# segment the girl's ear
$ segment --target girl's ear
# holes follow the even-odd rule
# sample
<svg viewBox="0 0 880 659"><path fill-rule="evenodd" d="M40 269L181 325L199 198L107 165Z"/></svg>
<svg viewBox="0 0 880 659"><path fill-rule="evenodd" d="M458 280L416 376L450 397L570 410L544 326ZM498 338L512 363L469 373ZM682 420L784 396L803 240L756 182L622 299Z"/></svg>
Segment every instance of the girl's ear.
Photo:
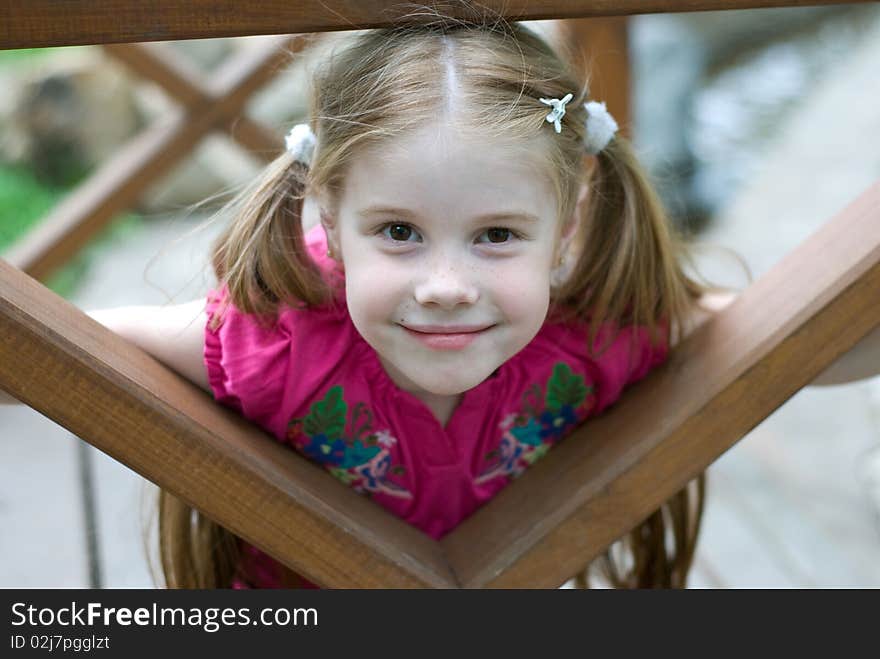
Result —
<svg viewBox="0 0 880 659"><path fill-rule="evenodd" d="M587 185L583 184L580 188L579 194L575 209L571 216L564 222L561 231L559 246L559 253L564 254L568 253L569 246L574 238L578 227L579 221L583 216L582 209L587 197Z"/></svg>
<svg viewBox="0 0 880 659"><path fill-rule="evenodd" d="M577 226L578 213L575 211L564 224L562 228L561 241L563 245L568 245L574 236Z"/></svg>
<svg viewBox="0 0 880 659"><path fill-rule="evenodd" d="M338 232L338 224L335 217L322 205L319 212L320 214L320 221L324 229L327 239L327 245L333 257L337 260L341 260L340 242Z"/></svg>

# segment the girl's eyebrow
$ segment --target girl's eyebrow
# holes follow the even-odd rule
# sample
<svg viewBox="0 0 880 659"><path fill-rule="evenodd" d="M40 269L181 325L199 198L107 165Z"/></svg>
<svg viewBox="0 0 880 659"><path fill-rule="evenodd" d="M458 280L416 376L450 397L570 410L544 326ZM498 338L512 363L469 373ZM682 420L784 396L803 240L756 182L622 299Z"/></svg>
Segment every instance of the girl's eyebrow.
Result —
<svg viewBox="0 0 880 659"><path fill-rule="evenodd" d="M490 221L523 220L531 223L541 221L538 217L533 214L521 211L502 211L480 215L473 218L477 222ZM364 217L372 215L385 215L392 214L402 216L408 218L416 218L417 214L407 209L378 205L374 205L357 211L357 215Z"/></svg>

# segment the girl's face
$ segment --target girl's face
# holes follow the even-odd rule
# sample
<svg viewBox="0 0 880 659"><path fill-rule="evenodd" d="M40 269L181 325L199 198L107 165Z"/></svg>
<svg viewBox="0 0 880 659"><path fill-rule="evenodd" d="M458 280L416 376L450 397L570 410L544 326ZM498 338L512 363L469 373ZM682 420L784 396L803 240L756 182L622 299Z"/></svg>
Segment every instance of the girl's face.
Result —
<svg viewBox="0 0 880 659"><path fill-rule="evenodd" d="M527 147L495 140L465 141L446 126L426 128L380 151L366 152L352 160L338 203L336 218L321 214L331 247L344 266L348 308L355 327L378 354L387 373L398 386L419 395L456 395L476 386L530 342L544 322L549 306L550 278L560 231L553 189Z"/></svg>

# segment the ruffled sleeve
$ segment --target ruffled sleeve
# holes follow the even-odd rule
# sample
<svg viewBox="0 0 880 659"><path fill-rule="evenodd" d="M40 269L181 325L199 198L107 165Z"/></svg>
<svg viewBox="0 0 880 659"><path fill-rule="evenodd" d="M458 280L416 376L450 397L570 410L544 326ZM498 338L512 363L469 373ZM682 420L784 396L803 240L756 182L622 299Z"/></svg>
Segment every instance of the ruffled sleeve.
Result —
<svg viewBox="0 0 880 659"><path fill-rule="evenodd" d="M207 298L207 310L208 322L205 329L204 359L212 392L217 401L258 422L267 419L280 405L289 369L291 347L289 335L284 325L276 321L268 327L261 326L253 315L244 313L231 304L227 305L220 324L216 329L211 329L213 319L222 308L227 294L226 287L209 291Z"/></svg>
<svg viewBox="0 0 880 659"><path fill-rule="evenodd" d="M588 367L595 378L597 393L597 413L617 400L626 387L642 379L652 370L664 362L668 355L668 332L665 323L658 326L657 341L652 342L648 328L643 326L629 326L621 328L606 349L588 357ZM602 347L613 327L602 327L595 345Z"/></svg>
<svg viewBox="0 0 880 659"><path fill-rule="evenodd" d="M533 353L540 359L549 357L556 361L562 361L572 366L576 372L582 370L587 382L593 386L595 402L592 412L598 413L616 401L627 386L642 379L652 370L665 361L668 355L668 328L664 322L659 328L657 341L651 342L649 328L642 326L629 326L617 329L610 323L600 326L594 344L594 351L588 351L589 324L585 322L548 324L540 331L539 343L543 349L541 353Z"/></svg>
<svg viewBox="0 0 880 659"><path fill-rule="evenodd" d="M301 309L282 305L270 323L260 323L257 317L243 312L227 301L228 292L225 286L209 291L206 305L208 320L205 330L204 359L211 389L216 400L273 432L283 433L287 415L338 374L340 368L347 367L352 346L357 341L356 332L348 316L344 301L344 275L334 262L326 256L326 238L322 226L318 225L306 234L307 250L338 297L337 303L318 308ZM212 321L218 313L221 317L220 324L212 330Z"/></svg>

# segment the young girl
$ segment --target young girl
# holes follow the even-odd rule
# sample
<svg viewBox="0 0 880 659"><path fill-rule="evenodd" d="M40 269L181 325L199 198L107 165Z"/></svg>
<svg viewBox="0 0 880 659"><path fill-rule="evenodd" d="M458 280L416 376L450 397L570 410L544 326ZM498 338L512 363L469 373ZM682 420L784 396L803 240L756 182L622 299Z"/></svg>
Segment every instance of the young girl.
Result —
<svg viewBox="0 0 880 659"><path fill-rule="evenodd" d="M288 152L270 165L256 186L238 200L235 217L214 247L213 264L219 283L208 295L204 355L208 386L213 395L381 506L439 540L584 421L616 402L625 386L640 379L667 357L671 330L679 331L704 288L681 272L682 246L671 232L656 197L604 105L588 99L586 91L546 43L520 25L439 21L433 24L356 33L315 72L310 124L296 126L287 137ZM190 508L163 494L160 510L163 566L169 586L286 587L303 581L261 552L202 518L193 531ZM631 575L617 575L620 584L684 585L698 528L703 483L695 492L684 491L631 536L635 558ZM321 222L304 236L301 217L306 195L318 202ZM669 559L663 547L669 515L677 544Z"/></svg>
<svg viewBox="0 0 880 659"><path fill-rule="evenodd" d="M93 312L94 317L153 354L331 474L437 540L443 537L583 422L614 404L625 388L665 360L671 346L703 319L703 309L721 308L731 296L715 295L683 273L684 243L672 233L658 200L604 105L593 101L549 45L520 24L441 21L356 33L315 72L310 124L295 127L287 137L288 151L269 165L261 179L234 203L235 217L213 247L212 262L219 283L206 299L170 308L130 308ZM164 492L160 499L160 553L168 587L309 587L308 582ZM614 586L685 586L702 510L703 480L700 476L596 562ZM307 196L319 206L320 222L305 234L302 223L303 201Z"/></svg>

